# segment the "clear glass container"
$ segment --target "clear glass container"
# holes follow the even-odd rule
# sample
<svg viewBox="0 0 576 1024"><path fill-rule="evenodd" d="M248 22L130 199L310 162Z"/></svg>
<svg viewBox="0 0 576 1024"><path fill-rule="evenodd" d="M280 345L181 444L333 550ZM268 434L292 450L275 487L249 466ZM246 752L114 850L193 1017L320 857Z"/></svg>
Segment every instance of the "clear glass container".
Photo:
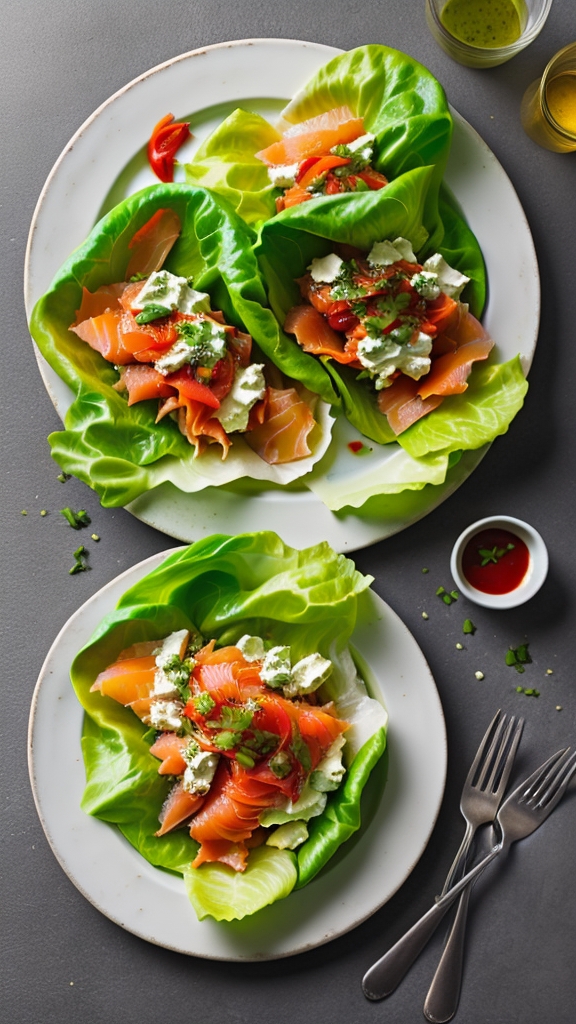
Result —
<svg viewBox="0 0 576 1024"><path fill-rule="evenodd" d="M571 152L576 150L576 43L572 43L560 50L547 65L541 78L531 83L524 95L521 106L521 119L523 127L529 137L543 147L556 152Z"/></svg>
<svg viewBox="0 0 576 1024"><path fill-rule="evenodd" d="M478 7L482 13L483 5L476 0L426 0L426 17L431 33L442 48L455 60L467 66L481 68L492 67L503 63L512 58L535 39L543 27L551 7L552 0L503 0L502 6L516 14L520 32L514 40L503 45L496 45L492 43L485 45L474 45L459 38L448 30L443 20L447 18L445 9L449 5L453 12L457 2L461 13L464 6L469 6L471 16L484 23L484 14L478 14ZM499 0L488 0L491 13L495 13L500 5Z"/></svg>

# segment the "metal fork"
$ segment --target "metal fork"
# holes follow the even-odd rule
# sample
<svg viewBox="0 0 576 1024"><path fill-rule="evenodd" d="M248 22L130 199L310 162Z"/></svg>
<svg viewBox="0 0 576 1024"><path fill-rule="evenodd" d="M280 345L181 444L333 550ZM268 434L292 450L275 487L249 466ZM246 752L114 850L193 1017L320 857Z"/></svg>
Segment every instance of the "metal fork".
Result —
<svg viewBox="0 0 576 1024"><path fill-rule="evenodd" d="M501 853L508 850L512 843L528 836L543 823L562 797L576 768L576 751L568 757L569 747L557 752L512 792L501 806L496 819L501 832L501 839L482 860L442 897L433 906L393 947L366 972L362 982L363 991L367 998L374 1000L384 998L392 993L435 930L449 908L462 891Z"/></svg>
<svg viewBox="0 0 576 1024"><path fill-rule="evenodd" d="M441 895L445 894L463 874L471 844L478 827L493 821L506 788L524 725L524 719L508 719L498 710L481 743L464 785L460 805L461 812L467 823L465 835L444 884ZM458 1004L461 985L465 933L470 895L474 882L461 893L456 914L447 942L424 1005L424 1016L434 1024L444 1024L453 1017Z"/></svg>
<svg viewBox="0 0 576 1024"><path fill-rule="evenodd" d="M478 827L493 821L506 788L524 725L524 718L516 719L512 716L507 722L507 716L498 710L484 735L465 781L461 796L460 809L466 823L466 830L461 844L446 878L441 895L445 894L462 875L471 844Z"/></svg>

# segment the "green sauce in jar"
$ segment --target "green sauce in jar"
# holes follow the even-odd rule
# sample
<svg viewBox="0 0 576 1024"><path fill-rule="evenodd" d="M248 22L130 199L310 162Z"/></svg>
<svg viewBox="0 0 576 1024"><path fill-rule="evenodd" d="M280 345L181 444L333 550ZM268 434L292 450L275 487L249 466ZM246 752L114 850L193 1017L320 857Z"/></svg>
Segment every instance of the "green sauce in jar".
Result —
<svg viewBox="0 0 576 1024"><path fill-rule="evenodd" d="M523 6L523 0L454 0L448 0L441 12L440 19L446 30L457 39L471 46L487 49L505 47L515 42L522 33L521 11Z"/></svg>

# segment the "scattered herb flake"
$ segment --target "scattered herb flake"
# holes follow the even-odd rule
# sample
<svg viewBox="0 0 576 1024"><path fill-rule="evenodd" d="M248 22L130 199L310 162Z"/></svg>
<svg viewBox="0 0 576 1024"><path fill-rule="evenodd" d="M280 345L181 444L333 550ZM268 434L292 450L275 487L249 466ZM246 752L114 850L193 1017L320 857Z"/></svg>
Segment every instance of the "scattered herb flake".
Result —
<svg viewBox="0 0 576 1024"><path fill-rule="evenodd" d="M100 541L100 537L98 534L94 533L91 534L91 539L96 542Z"/></svg>
<svg viewBox="0 0 576 1024"><path fill-rule="evenodd" d="M242 751L238 751L235 756L238 763L247 768L253 768L255 765L255 761L252 756Z"/></svg>
<svg viewBox="0 0 576 1024"><path fill-rule="evenodd" d="M27 514L28 514L26 510L22 510L20 515L27 516Z"/></svg>
<svg viewBox="0 0 576 1024"><path fill-rule="evenodd" d="M510 647L505 656L505 664L510 667L514 667L521 675L525 670L524 665L532 662L528 649L528 643L522 644L515 648Z"/></svg>
<svg viewBox="0 0 576 1024"><path fill-rule="evenodd" d="M553 670L549 668L546 671L546 675L550 675L553 674Z"/></svg>
<svg viewBox="0 0 576 1024"><path fill-rule="evenodd" d="M479 670L478 669L475 673L475 678L478 680L483 680L485 677L483 672Z"/></svg>
<svg viewBox="0 0 576 1024"><path fill-rule="evenodd" d="M48 513L47 514L47 510L44 509L40 511L40 516L42 517L46 517Z"/></svg>
<svg viewBox="0 0 576 1024"><path fill-rule="evenodd" d="M70 480L70 474L68 474L64 472L63 472L59 474L58 473L57 478L61 483L65 483L69 478Z"/></svg>
<svg viewBox="0 0 576 1024"><path fill-rule="evenodd" d="M74 555L75 563L69 571L70 576L80 572L87 571L91 568L87 563L86 560L88 556L88 552L82 544L75 550Z"/></svg>
<svg viewBox="0 0 576 1024"><path fill-rule="evenodd" d="M204 692L193 698L192 702L195 708L201 715L208 715L216 705L215 702L208 692Z"/></svg>
<svg viewBox="0 0 576 1024"><path fill-rule="evenodd" d="M429 618L428 613L425 611L423 611L422 614L422 618L426 620L430 619Z"/></svg>
<svg viewBox="0 0 576 1024"><path fill-rule="evenodd" d="M562 706L558 705L557 704L556 709L557 711L561 711L563 709Z"/></svg>
<svg viewBox="0 0 576 1024"><path fill-rule="evenodd" d="M445 589L443 586L439 586L435 593L436 593L436 596L441 596L445 594Z"/></svg>
<svg viewBox="0 0 576 1024"><path fill-rule="evenodd" d="M78 530L90 524L91 520L86 511L82 510L75 512L69 507L65 507L59 511L64 517L72 528Z"/></svg>
<svg viewBox="0 0 576 1024"><path fill-rule="evenodd" d="M473 635L476 631L476 627L470 619L466 619L463 624L462 630L463 634L467 635L469 634Z"/></svg>
<svg viewBox="0 0 576 1024"><path fill-rule="evenodd" d="M512 543L508 543L505 548L499 548L495 545L492 549L480 548L479 547L478 552L482 559L481 566L483 567L491 562L495 564L508 552L514 549L515 545Z"/></svg>
<svg viewBox="0 0 576 1024"><path fill-rule="evenodd" d="M462 650L464 649L462 643L458 642L455 644L457 650Z"/></svg>
<svg viewBox="0 0 576 1024"><path fill-rule="evenodd" d="M421 571L423 574L427 574L429 571L430 570L426 567L423 567Z"/></svg>

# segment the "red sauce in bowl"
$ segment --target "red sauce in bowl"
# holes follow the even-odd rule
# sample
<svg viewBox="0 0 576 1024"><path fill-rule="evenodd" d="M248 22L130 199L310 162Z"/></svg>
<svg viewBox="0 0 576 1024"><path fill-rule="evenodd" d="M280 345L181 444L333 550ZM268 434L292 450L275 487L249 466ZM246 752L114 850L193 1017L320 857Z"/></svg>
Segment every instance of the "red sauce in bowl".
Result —
<svg viewBox="0 0 576 1024"><path fill-rule="evenodd" d="M506 594L516 589L522 582L529 568L530 558L528 547L516 534L501 528L492 528L478 532L468 542L462 555L462 572L469 584L482 592L490 594Z"/></svg>

